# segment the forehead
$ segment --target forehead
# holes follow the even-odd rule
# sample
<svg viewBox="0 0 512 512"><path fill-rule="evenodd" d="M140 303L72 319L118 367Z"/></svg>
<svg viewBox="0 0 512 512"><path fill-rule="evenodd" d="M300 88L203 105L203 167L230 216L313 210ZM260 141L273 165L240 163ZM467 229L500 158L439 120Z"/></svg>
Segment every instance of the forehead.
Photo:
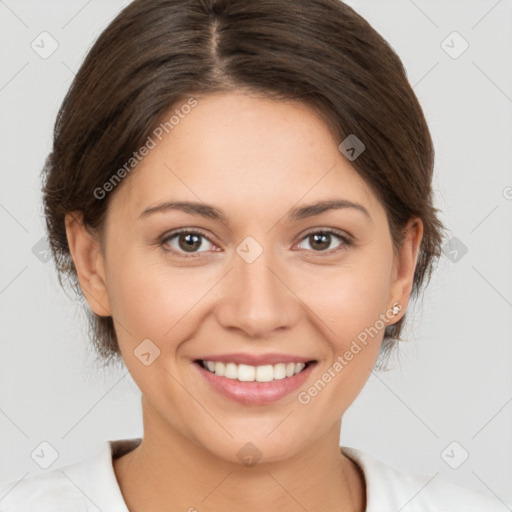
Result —
<svg viewBox="0 0 512 512"><path fill-rule="evenodd" d="M261 212L274 210L281 205L293 205L300 202L311 203L318 199L338 197L364 204L367 209L379 208L378 201L369 188L338 149L339 142L320 117L313 109L302 103L268 99L240 93L197 95L197 106L181 117L176 125L162 136L162 140L155 139L156 144L142 160L117 193L113 200L122 203L128 215L139 213L152 204L175 199L185 199L222 205L223 209L231 206L241 211Z"/></svg>

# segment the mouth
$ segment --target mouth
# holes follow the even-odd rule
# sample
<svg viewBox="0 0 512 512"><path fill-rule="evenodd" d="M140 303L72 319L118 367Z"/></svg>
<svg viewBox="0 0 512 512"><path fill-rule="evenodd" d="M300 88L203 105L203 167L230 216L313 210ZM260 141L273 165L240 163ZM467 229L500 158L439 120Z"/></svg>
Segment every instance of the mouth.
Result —
<svg viewBox="0 0 512 512"><path fill-rule="evenodd" d="M207 360L196 360L195 362L207 371L221 377L242 382L271 382L275 380L280 380L292 377L300 373L305 370L307 366L313 364L315 361L301 362L293 362L262 365L256 366L245 364L237 364L233 362L223 362Z"/></svg>
<svg viewBox="0 0 512 512"><path fill-rule="evenodd" d="M318 361L301 358L279 357L279 356L260 358L253 364L247 364L251 360L256 361L256 358L238 356L234 357L225 356L213 358L197 359L193 361L194 366L213 390L230 399L246 405L260 405L272 403L288 395L305 383Z"/></svg>

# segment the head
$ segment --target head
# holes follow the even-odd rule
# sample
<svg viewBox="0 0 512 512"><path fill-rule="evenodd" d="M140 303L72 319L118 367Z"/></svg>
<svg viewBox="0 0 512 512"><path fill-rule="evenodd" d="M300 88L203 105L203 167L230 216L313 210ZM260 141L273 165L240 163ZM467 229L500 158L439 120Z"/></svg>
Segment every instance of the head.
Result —
<svg viewBox="0 0 512 512"><path fill-rule="evenodd" d="M398 56L364 19L338 0L295 1L137 0L123 10L101 35L83 62L57 117L53 147L44 170L44 201L50 244L59 271L87 301L92 341L104 363L123 361L141 390L152 419L217 454L234 459L234 450L249 437L270 459L283 458L325 434L337 422L364 385L373 367L393 350L400 336L409 302L425 286L440 249L442 227L432 203L433 147L425 118ZM239 352L257 354L281 353L312 360L300 399L296 392L268 404L245 404L225 398L198 377L200 359ZM284 409L294 410L294 420L269 437ZM190 394L208 406L209 414L190 402ZM314 392L310 386L319 379L327 385Z"/></svg>

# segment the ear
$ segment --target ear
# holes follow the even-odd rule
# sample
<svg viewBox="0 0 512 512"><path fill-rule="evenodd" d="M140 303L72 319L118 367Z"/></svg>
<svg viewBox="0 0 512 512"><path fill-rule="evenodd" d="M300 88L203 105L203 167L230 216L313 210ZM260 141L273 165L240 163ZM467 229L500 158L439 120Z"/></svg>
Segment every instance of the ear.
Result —
<svg viewBox="0 0 512 512"><path fill-rule="evenodd" d="M404 229L404 239L403 244L395 256L390 293L390 297L389 310L398 303L401 307L400 311L393 319L392 323L396 323L404 314L408 304L412 290L415 271L421 242L423 235L423 222L419 217L413 217Z"/></svg>
<svg viewBox="0 0 512 512"><path fill-rule="evenodd" d="M111 311L107 291L104 267L104 260L99 241L83 223L83 216L81 212L72 212L65 215L65 222L68 245L77 273L78 280L82 291L91 309L99 316L111 316Z"/></svg>

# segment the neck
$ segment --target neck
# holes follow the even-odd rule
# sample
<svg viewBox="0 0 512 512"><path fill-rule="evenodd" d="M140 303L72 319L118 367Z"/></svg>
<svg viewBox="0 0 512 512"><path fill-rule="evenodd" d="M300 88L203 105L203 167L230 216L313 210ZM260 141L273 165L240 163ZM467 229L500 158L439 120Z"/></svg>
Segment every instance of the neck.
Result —
<svg viewBox="0 0 512 512"><path fill-rule="evenodd" d="M130 512L142 512L148 510L168 510L171 503L173 510L210 512L221 510L228 512L239 510L249 512L265 510L296 511L302 508L310 512L324 510L341 510L353 512L363 512L366 506L364 477L356 464L340 452L339 439L341 421L334 425L327 434L311 445L285 460L267 463L259 462L252 466L221 459L168 426L164 429L155 418L144 411L144 437L140 445L132 451L114 461L114 470L124 498Z"/></svg>

